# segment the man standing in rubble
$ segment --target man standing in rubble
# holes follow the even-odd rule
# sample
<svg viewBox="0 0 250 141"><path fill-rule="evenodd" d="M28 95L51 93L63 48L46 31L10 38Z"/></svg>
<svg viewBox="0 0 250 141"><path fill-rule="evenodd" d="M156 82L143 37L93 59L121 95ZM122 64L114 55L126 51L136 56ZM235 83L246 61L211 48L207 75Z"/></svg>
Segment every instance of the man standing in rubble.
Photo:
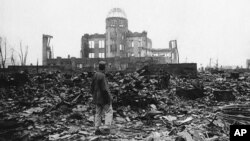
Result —
<svg viewBox="0 0 250 141"><path fill-rule="evenodd" d="M110 130L109 128L111 125L113 116L112 101L112 97L109 88L107 80L105 76L105 63L106 62L102 61L100 62L99 63L99 71L98 71L94 74L91 86L91 91L93 98L93 102L94 102L96 107L95 116L95 125L96 129L95 134L102 134L102 133L99 127L101 126L102 116L103 113L105 116L105 126L109 127L108 128L108 131L106 130L109 134Z"/></svg>

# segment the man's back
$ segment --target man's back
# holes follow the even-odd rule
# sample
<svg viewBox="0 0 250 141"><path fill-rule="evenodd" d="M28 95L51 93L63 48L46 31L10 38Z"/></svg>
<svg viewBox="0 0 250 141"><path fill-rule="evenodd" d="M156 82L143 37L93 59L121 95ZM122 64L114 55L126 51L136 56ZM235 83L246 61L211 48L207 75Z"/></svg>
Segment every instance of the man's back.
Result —
<svg viewBox="0 0 250 141"><path fill-rule="evenodd" d="M99 105L107 104L107 97L109 94L109 90L105 76L105 74L101 72L96 72L94 75L91 87L91 91L93 95L93 99L96 104L101 104Z"/></svg>

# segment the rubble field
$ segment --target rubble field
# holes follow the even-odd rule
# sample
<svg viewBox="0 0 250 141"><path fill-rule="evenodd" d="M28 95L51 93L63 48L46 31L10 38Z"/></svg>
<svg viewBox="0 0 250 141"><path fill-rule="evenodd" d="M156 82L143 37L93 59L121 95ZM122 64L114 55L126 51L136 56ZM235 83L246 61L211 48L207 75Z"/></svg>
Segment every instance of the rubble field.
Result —
<svg viewBox="0 0 250 141"><path fill-rule="evenodd" d="M113 98L113 107L114 111L113 122L110 135L95 135L94 120L95 107L92 101L92 97L90 93L90 86L93 73L63 73L58 71L50 72L47 71L36 74L31 74L23 72L1 75L0 80L0 141L45 141L49 140L64 141L83 141L87 140L96 141L104 140L123 141L137 140L154 141L225 141L229 140L229 125L238 124L250 124L250 73L230 73L226 72L216 73L204 72L198 74L196 78L185 76L177 76L164 74L152 76L142 75L143 72L126 73L120 72L106 73Z"/></svg>

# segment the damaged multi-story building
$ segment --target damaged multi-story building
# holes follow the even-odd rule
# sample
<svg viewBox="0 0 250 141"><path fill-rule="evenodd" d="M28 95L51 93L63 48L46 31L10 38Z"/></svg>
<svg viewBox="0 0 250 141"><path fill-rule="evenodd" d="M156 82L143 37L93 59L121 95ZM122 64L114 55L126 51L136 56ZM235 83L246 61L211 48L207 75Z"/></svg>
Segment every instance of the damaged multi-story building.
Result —
<svg viewBox="0 0 250 141"><path fill-rule="evenodd" d="M172 39L169 43L169 47L158 49L152 47L152 40L148 36L147 31L139 32L133 32L129 30L128 25L128 21L127 17L125 13L122 9L118 8L112 8L109 12L106 18L105 25L106 23L106 32L102 34L84 34L81 39L81 43L80 58L70 57L72 58L65 58L58 57L55 59L51 59L51 49L49 45L49 42L52 36L46 35L43 36L43 65L58 66L64 66L68 68L90 68L95 69L99 61L103 60L107 62L108 69L113 70L124 70L126 69L142 67L143 65L147 65L151 63L159 64L174 63L179 63L179 57L177 47L177 41Z"/></svg>

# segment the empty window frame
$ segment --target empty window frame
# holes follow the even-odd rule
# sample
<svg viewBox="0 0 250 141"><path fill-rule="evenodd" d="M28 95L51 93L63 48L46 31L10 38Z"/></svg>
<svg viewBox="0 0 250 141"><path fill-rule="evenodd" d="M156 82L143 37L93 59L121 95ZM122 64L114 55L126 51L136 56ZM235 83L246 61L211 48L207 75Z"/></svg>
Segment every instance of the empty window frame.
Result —
<svg viewBox="0 0 250 141"><path fill-rule="evenodd" d="M104 48L104 40L100 40L99 43L99 48Z"/></svg>
<svg viewBox="0 0 250 141"><path fill-rule="evenodd" d="M99 58L104 58L104 53L99 53Z"/></svg>
<svg viewBox="0 0 250 141"><path fill-rule="evenodd" d="M121 44L120 43L119 47L122 52L124 50L124 46Z"/></svg>
<svg viewBox="0 0 250 141"><path fill-rule="evenodd" d="M89 58L94 58L94 53L89 53Z"/></svg>
<svg viewBox="0 0 250 141"><path fill-rule="evenodd" d="M94 48L94 41L89 41L89 48Z"/></svg>

